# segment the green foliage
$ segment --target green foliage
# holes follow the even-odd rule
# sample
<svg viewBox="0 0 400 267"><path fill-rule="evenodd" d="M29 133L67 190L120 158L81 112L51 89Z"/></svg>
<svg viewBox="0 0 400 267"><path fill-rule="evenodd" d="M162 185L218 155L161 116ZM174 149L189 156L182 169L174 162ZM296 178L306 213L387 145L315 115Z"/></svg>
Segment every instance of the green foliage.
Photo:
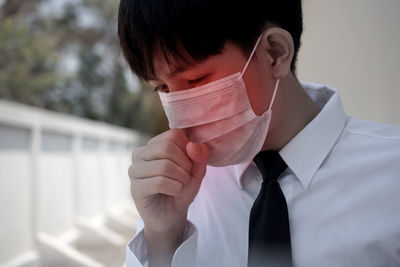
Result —
<svg viewBox="0 0 400 267"><path fill-rule="evenodd" d="M30 34L27 25L19 21L18 17L14 18L8 18L2 21L0 25L0 97L24 103L36 105L40 105L40 96L48 90L55 86L62 78L55 70L57 63L57 55L55 49L55 40L50 36L44 35L39 33L34 35Z"/></svg>
<svg viewBox="0 0 400 267"><path fill-rule="evenodd" d="M138 88L131 88L126 79L127 66L122 57L117 36L117 20L118 0L85 0L67 2L61 13L53 12L43 15L40 11L40 5L48 5L53 0L7 0L0 11L0 98L6 99L79 116L95 120L99 120L125 127L133 128L149 134L156 134L166 129L167 123L163 112L157 98L146 85L140 83ZM76 63L74 68L68 70L66 61L71 60ZM83 23L82 17L92 19L92 23Z"/></svg>

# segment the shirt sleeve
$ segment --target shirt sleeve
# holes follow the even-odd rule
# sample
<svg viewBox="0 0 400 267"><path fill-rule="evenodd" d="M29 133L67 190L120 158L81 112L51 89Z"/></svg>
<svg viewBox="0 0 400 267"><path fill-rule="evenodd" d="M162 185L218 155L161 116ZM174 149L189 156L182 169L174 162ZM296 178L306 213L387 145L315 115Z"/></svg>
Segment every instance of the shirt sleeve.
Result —
<svg viewBox="0 0 400 267"><path fill-rule="evenodd" d="M197 227L191 222L187 220L185 227L182 244L177 248L173 256L171 267L180 267L195 266L197 254ZM137 232L133 238L129 242L127 246L126 253L126 267L147 267L148 263L147 252L147 247L143 229L143 222L140 218L138 224Z"/></svg>

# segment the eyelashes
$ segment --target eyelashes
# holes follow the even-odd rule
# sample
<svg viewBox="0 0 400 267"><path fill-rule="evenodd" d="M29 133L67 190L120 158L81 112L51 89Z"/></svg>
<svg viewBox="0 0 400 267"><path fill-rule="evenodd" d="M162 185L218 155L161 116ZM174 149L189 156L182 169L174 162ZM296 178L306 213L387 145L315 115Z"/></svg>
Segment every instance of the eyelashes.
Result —
<svg viewBox="0 0 400 267"><path fill-rule="evenodd" d="M166 85L159 85L161 86L156 86L153 90L154 94L156 92L169 92L169 91Z"/></svg>
<svg viewBox="0 0 400 267"><path fill-rule="evenodd" d="M200 83L204 82L205 80L209 75L208 73L207 75L203 75L198 78L194 79L188 81L188 84L192 87L198 85ZM153 92L169 92L168 86L164 84L165 85L161 85L154 87Z"/></svg>
<svg viewBox="0 0 400 267"><path fill-rule="evenodd" d="M204 75L200 77L192 80L189 80L189 84L196 84L204 80L208 75Z"/></svg>

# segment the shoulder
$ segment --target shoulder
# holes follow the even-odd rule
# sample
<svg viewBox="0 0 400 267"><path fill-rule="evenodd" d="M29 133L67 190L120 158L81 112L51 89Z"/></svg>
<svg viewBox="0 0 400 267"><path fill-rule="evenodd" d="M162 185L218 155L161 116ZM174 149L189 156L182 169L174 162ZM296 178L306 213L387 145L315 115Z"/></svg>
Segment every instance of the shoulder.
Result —
<svg viewBox="0 0 400 267"><path fill-rule="evenodd" d="M351 166L361 172L373 169L379 169L380 172L388 172L396 176L400 176L400 126L379 123L357 119L352 117L348 117L344 129L332 151L335 159L343 163L342 166Z"/></svg>
<svg viewBox="0 0 400 267"><path fill-rule="evenodd" d="M361 156L373 155L378 156L382 154L390 154L398 159L400 156L400 126L393 125L374 122L357 119L352 117L348 117L342 133L338 141L337 146L344 146L348 152L359 152L363 153Z"/></svg>
<svg viewBox="0 0 400 267"><path fill-rule="evenodd" d="M391 142L400 144L400 126L396 125L386 124L369 121L357 119L352 117L347 117L346 123L343 134L361 138L369 139L370 141L383 142Z"/></svg>

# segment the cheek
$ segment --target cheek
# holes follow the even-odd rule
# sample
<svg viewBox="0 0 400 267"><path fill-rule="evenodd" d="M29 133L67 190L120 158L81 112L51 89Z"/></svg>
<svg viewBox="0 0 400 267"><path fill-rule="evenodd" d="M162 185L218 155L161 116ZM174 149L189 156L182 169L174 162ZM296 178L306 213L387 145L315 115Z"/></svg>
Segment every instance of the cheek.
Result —
<svg viewBox="0 0 400 267"><path fill-rule="evenodd" d="M273 84L274 82L267 71L262 71L256 70L248 73L247 77L244 77L248 96L253 110L256 115L260 115L264 113L268 109L274 85Z"/></svg>

